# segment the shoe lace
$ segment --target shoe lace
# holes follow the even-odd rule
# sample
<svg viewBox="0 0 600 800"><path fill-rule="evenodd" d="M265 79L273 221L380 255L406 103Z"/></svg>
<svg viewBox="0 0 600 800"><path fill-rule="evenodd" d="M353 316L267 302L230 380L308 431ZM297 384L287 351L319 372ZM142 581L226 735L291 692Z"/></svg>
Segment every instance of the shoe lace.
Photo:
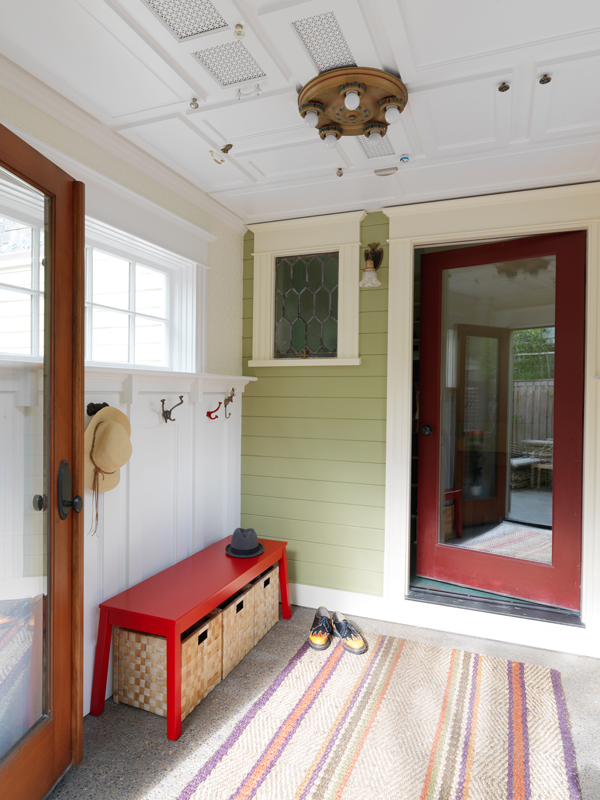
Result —
<svg viewBox="0 0 600 800"><path fill-rule="evenodd" d="M344 619L337 623L337 625L340 635L344 638L352 638L357 637L358 639L358 634L356 630L348 620Z"/></svg>
<svg viewBox="0 0 600 800"><path fill-rule="evenodd" d="M318 617L313 625L312 630L315 633L319 633L326 634L330 633L330 622L329 618L325 617Z"/></svg>

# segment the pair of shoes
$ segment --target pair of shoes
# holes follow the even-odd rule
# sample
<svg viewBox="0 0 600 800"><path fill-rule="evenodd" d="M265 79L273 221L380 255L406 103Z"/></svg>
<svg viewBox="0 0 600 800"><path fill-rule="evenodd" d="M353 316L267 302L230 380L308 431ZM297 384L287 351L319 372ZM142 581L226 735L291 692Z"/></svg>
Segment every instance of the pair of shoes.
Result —
<svg viewBox="0 0 600 800"><path fill-rule="evenodd" d="M366 644L356 629L343 615L336 611L332 618L325 607L318 607L309 635L309 645L315 650L325 650L329 645L332 634L339 638L344 649L355 654L363 654L367 648Z"/></svg>

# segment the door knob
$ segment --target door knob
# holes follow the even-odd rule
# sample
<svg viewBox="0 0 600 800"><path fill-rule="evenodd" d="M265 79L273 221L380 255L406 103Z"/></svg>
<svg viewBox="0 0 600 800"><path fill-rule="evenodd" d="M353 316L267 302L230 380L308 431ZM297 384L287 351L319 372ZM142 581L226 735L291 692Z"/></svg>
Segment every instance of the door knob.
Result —
<svg viewBox="0 0 600 800"><path fill-rule="evenodd" d="M66 520L70 507L76 512L80 513L83 508L83 499L79 495L71 500L71 475L69 466L67 461L63 460L60 465L58 476L58 507L60 516L62 520Z"/></svg>
<svg viewBox="0 0 600 800"><path fill-rule="evenodd" d="M420 433L424 436L428 436L432 434L433 432L433 427L430 425L425 425L421 426L420 431Z"/></svg>

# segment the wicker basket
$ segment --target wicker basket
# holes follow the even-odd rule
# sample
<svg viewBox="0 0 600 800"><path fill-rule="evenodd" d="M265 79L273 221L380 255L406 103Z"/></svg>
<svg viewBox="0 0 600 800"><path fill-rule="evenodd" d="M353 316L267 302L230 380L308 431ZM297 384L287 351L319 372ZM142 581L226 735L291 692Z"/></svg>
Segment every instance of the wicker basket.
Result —
<svg viewBox="0 0 600 800"><path fill-rule="evenodd" d="M113 698L115 702L126 704L166 717L167 712L166 657L166 638L115 627L113 663L114 669ZM181 719L183 720L221 680L222 642L222 615L220 610L215 610L182 636L181 649Z"/></svg>
<svg viewBox="0 0 600 800"><path fill-rule="evenodd" d="M254 607L254 645L279 621L279 566L276 564L253 581Z"/></svg>
<svg viewBox="0 0 600 800"><path fill-rule="evenodd" d="M254 646L254 596L252 584L248 584L239 592L228 600L221 606L223 623L222 676L224 679Z"/></svg>

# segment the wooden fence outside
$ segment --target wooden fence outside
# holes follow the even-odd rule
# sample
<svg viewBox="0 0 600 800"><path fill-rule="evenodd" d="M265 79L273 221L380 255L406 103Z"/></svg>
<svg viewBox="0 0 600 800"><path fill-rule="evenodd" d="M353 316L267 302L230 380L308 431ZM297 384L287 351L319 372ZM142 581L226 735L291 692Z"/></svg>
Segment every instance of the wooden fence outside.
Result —
<svg viewBox="0 0 600 800"><path fill-rule="evenodd" d="M519 450L522 440L545 440L553 437L554 391L554 379L544 380L513 380L512 436L513 450Z"/></svg>

